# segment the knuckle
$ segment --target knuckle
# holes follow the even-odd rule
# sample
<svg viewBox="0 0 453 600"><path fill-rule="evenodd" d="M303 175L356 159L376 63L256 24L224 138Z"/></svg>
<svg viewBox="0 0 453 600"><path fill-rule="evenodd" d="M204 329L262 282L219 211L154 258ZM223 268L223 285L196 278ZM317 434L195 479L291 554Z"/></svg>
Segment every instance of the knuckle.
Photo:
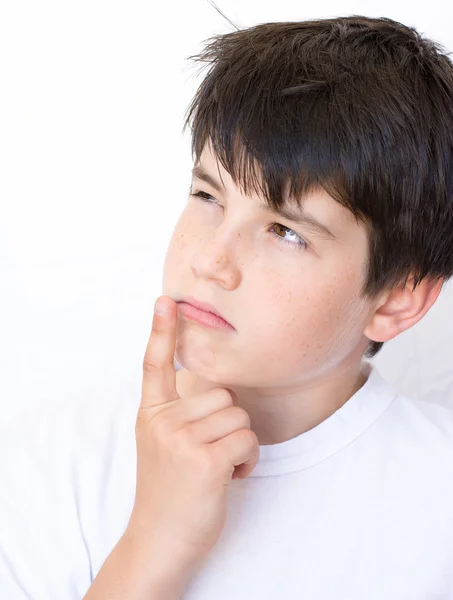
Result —
<svg viewBox="0 0 453 600"><path fill-rule="evenodd" d="M245 443L247 443L248 444L250 449L259 449L259 441L257 435L250 429L246 430L244 430L244 435Z"/></svg>
<svg viewBox="0 0 453 600"><path fill-rule="evenodd" d="M217 388L211 391L217 395L217 396L226 401L231 405L233 402L232 396L228 390L224 388Z"/></svg>
<svg viewBox="0 0 453 600"><path fill-rule="evenodd" d="M152 420L153 425L153 430L156 436L160 438L166 438L173 430L173 426L171 418L168 410L163 409L159 413L155 414Z"/></svg>
<svg viewBox="0 0 453 600"><path fill-rule="evenodd" d="M135 429L136 433L140 432L144 429L143 428L147 426L150 420L148 415L141 410L139 410L137 414L135 425Z"/></svg>
<svg viewBox="0 0 453 600"><path fill-rule="evenodd" d="M246 449L251 449L256 446L257 440L257 436L252 430L248 429L242 429L235 432L235 435L238 443L240 443Z"/></svg>
<svg viewBox="0 0 453 600"><path fill-rule="evenodd" d="M236 415L235 419L237 419L239 423L243 424L248 427L252 426L251 425L251 422L250 417L246 410L241 407L237 406L233 406L228 409L228 410Z"/></svg>
<svg viewBox="0 0 453 600"><path fill-rule="evenodd" d="M172 443L175 450L180 454L184 456L189 456L192 451L194 447L193 439L189 428L184 427L178 430Z"/></svg>
<svg viewBox="0 0 453 600"><path fill-rule="evenodd" d="M154 357L150 357L146 356L145 357L143 361L143 371L146 372L153 374L160 370L162 367Z"/></svg>
<svg viewBox="0 0 453 600"><path fill-rule="evenodd" d="M165 333L165 327L163 322L159 319L154 318L153 321L151 331L151 335L155 334L159 336Z"/></svg>
<svg viewBox="0 0 453 600"><path fill-rule="evenodd" d="M196 455L197 471L202 474L207 475L218 471L217 466L218 459L215 452L211 448L210 451L203 448L200 448Z"/></svg>
<svg viewBox="0 0 453 600"><path fill-rule="evenodd" d="M185 469L189 472L195 473L199 475L204 476L212 472L215 467L215 459L211 451L202 446L195 444L190 434L182 428L172 438L169 448L176 462L181 465L185 465Z"/></svg>

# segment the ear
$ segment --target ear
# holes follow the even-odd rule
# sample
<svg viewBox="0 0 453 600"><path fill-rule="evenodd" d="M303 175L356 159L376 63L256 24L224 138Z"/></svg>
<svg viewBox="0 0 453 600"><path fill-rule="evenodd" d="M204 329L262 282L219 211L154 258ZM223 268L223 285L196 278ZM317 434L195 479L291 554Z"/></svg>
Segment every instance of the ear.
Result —
<svg viewBox="0 0 453 600"><path fill-rule="evenodd" d="M438 297L444 282L443 278L436 279L424 278L414 291L413 287L414 277L410 277L406 284L385 292L380 298L377 307L363 333L372 341L381 342L389 341L421 320L430 309Z"/></svg>

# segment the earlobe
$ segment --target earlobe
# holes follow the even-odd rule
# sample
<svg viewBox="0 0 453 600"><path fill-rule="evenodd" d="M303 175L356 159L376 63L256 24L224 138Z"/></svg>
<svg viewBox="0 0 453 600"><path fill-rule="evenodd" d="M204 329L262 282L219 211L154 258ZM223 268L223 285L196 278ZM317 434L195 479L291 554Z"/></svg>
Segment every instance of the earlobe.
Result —
<svg viewBox="0 0 453 600"><path fill-rule="evenodd" d="M396 287L387 294L385 299L376 309L364 331L364 335L372 341L381 342L389 341L410 328L420 321L430 309L438 297L442 288L444 280L439 278L435 280L427 278L421 281L419 285L413 290L414 277L411 277L404 287Z"/></svg>
<svg viewBox="0 0 453 600"><path fill-rule="evenodd" d="M372 316L371 320L365 329L364 334L370 341L381 342L385 342L389 341L398 335L402 331L398 326L398 321L392 315L384 314L378 311Z"/></svg>

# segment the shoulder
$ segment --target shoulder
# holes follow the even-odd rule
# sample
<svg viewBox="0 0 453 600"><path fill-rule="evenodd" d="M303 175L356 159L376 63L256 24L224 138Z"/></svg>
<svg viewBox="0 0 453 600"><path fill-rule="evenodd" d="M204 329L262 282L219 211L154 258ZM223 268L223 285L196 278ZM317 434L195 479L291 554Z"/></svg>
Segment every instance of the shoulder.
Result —
<svg viewBox="0 0 453 600"><path fill-rule="evenodd" d="M422 397L417 399L403 394L398 394L395 400L395 405L403 416L407 423L424 430L426 434L438 439L448 444L453 443L453 406L442 404L435 400Z"/></svg>
<svg viewBox="0 0 453 600"><path fill-rule="evenodd" d="M9 598L16 597L20 589L26 591L30 597L82 597L91 583L93 569L98 568L121 534L133 499L135 432L134 425L139 403L134 387L126 384L112 390L101 386L89 390L74 402L68 398L46 401L23 411L0 432L0 578Z"/></svg>
<svg viewBox="0 0 453 600"><path fill-rule="evenodd" d="M0 433L0 474L1 486L0 501L8 495L13 503L15 497L20 498L22 490L27 489L39 495L44 503L46 498L51 499L57 494L60 500L73 501L78 487L82 487L86 474L94 477L111 468L112 463L120 456L115 449L127 439L130 447L134 439L134 424L139 403L132 385L126 383L115 390L98 386L85 391L77 400L66 398L48 400L26 409L13 419ZM31 498L23 496L21 502L30 502Z"/></svg>
<svg viewBox="0 0 453 600"><path fill-rule="evenodd" d="M397 440L408 447L414 445L419 449L424 449L428 453L430 449L435 448L442 449L447 452L453 451L453 402L448 401L448 391L444 393L437 392L417 397L402 393L397 386L389 382L373 364L369 378L365 386L368 391L367 402L368 410L375 406L379 415L382 406L382 413L376 422L379 436L383 436L387 441Z"/></svg>
<svg viewBox="0 0 453 600"><path fill-rule="evenodd" d="M453 488L453 408L424 398L416 399L403 394L397 393L385 417L385 436L388 447L399 456L406 456L408 460L419 468L436 473L441 477L449 477Z"/></svg>
<svg viewBox="0 0 453 600"><path fill-rule="evenodd" d="M80 447L103 444L110 436L117 434L135 419L139 403L134 386L127 382L115 388L98 385L85 390L75 399L71 396L43 401L36 405L29 406L12 419L0 433L0 449L14 448L18 451L28 452L32 448L39 453L45 453L58 448L60 453Z"/></svg>

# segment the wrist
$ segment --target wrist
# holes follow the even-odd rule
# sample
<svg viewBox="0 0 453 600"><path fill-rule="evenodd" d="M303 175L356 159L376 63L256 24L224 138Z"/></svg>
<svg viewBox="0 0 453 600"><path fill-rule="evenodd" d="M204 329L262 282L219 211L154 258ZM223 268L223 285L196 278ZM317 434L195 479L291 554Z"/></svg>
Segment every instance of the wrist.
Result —
<svg viewBox="0 0 453 600"><path fill-rule="evenodd" d="M143 573L150 576L150 585L182 594L182 592L195 569L195 563L187 555L171 545L167 539L165 544L161 543L150 534L144 534L142 530L138 530L128 525L120 541L121 551L141 565ZM161 598L167 598L166 594ZM169 598L174 599L171 594Z"/></svg>

